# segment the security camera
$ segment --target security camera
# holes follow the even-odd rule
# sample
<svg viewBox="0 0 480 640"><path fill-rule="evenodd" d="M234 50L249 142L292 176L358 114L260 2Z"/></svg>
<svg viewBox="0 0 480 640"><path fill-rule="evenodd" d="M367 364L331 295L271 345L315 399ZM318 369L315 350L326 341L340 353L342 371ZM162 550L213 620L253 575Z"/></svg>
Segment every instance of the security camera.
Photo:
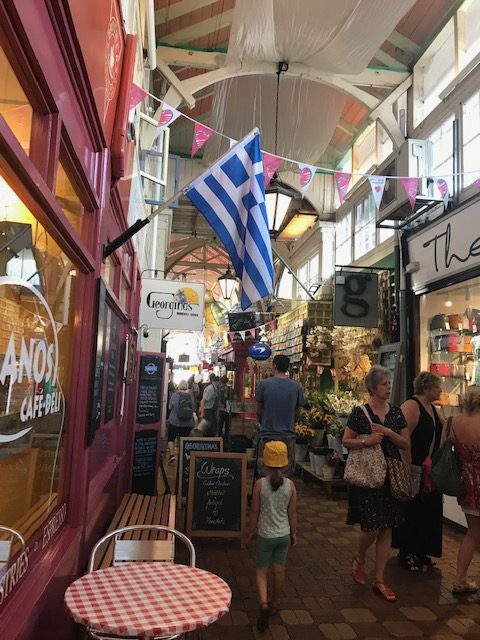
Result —
<svg viewBox="0 0 480 640"><path fill-rule="evenodd" d="M143 334L142 334L144 338L148 338L149 336L149 329L150 328L146 327L144 328L143 329Z"/></svg>

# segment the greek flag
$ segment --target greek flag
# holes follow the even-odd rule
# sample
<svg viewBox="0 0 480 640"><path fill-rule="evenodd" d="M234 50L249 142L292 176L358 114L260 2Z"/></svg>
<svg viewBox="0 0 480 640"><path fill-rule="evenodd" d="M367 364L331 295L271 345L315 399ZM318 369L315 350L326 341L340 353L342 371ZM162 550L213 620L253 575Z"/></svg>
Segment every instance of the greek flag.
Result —
<svg viewBox="0 0 480 640"><path fill-rule="evenodd" d="M184 190L185 194L207 220L224 246L230 257L237 276L242 281L241 306L243 310L273 292L273 269L271 245L265 202L263 167L258 129L255 129L233 147L202 175L197 178Z"/></svg>

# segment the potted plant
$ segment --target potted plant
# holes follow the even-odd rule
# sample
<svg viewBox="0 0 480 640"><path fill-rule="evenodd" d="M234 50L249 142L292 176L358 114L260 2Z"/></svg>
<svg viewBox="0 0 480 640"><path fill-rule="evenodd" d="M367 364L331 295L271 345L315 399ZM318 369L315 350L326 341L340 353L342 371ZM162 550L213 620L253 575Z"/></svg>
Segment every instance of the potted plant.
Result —
<svg viewBox="0 0 480 640"><path fill-rule="evenodd" d="M304 462L306 458L309 444L311 441L315 433L313 429L303 424L299 423L295 425L295 462Z"/></svg>

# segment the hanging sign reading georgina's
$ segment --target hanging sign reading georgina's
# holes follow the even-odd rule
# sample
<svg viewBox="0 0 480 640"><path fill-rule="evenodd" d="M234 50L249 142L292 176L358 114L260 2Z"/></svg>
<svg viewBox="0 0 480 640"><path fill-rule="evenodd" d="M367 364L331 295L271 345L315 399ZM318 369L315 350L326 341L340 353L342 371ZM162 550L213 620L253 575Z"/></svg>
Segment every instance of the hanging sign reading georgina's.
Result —
<svg viewBox="0 0 480 640"><path fill-rule="evenodd" d="M165 329L196 330L201 331L203 327L204 305L204 285L196 283L179 281L155 279L142 279L142 295L140 315L142 323L147 324L150 329Z"/></svg>

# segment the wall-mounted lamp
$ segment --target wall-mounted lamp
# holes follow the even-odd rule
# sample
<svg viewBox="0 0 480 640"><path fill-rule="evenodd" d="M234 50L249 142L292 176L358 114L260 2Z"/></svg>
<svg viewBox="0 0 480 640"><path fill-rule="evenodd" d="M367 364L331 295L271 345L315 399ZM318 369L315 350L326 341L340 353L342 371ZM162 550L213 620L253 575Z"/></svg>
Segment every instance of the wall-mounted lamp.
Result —
<svg viewBox="0 0 480 640"><path fill-rule="evenodd" d="M147 324L143 324L138 327L139 328L132 327L132 331L135 335L139 336L137 335L139 334L141 329L143 329L142 335L145 339L149 337L149 327Z"/></svg>

